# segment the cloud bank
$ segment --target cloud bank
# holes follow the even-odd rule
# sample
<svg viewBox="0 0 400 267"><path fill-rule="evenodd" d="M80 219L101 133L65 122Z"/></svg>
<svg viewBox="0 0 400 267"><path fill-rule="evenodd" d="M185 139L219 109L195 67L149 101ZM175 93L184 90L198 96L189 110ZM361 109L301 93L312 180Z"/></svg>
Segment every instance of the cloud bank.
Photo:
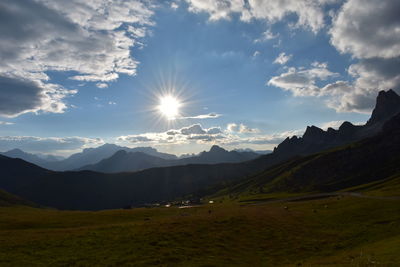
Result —
<svg viewBox="0 0 400 267"><path fill-rule="evenodd" d="M196 124L178 129L172 129L166 132L152 133L146 133L135 135L131 135L121 136L117 138L117 143L128 145L170 145L191 144L195 143L200 144L217 144L231 146L250 144L261 145L265 144L276 145L283 141L286 137L300 134L304 131L290 131L268 135L264 134L261 134L259 130L251 128L243 124L229 123L225 130L219 127L203 128L201 124Z"/></svg>
<svg viewBox="0 0 400 267"><path fill-rule="evenodd" d="M99 138L71 137L46 137L24 136L0 136L0 151L5 151L17 148L28 152L35 153L67 153L89 147L95 147L104 144L103 140Z"/></svg>
<svg viewBox="0 0 400 267"><path fill-rule="evenodd" d="M2 63L0 67L0 116L16 116L23 113L43 111L60 113L66 110L65 97L77 92L73 90L68 90L59 85L49 83L48 71L67 71L71 73L70 79L82 81L100 82L100 87L105 87L104 83L118 78L120 74L135 75L138 63L130 54L130 48L136 45L138 38L145 36L147 27L154 24L151 20L153 14L151 5L147 2L136 0L122 1L92 0L88 1L80 0L63 1L59 0L52 1L44 0L31 1L27 0L5 0L0 2L0 33L2 37L0 43L0 59ZM8 103L2 99L13 101Z"/></svg>
<svg viewBox="0 0 400 267"><path fill-rule="evenodd" d="M250 0L246 1L242 0L233 0L229 1L225 0L186 0L189 6L189 11L198 13L199 12L205 12L209 14L209 19L212 21L223 19L230 19L233 14L239 14L241 19L242 20L248 22L254 19L264 20L270 23L274 23L283 19L291 15L296 15L296 22L291 27L304 27L316 32L323 28L325 25L325 15L323 11L323 7L328 4L338 2L334 0L287 0L283 1L267 0Z"/></svg>

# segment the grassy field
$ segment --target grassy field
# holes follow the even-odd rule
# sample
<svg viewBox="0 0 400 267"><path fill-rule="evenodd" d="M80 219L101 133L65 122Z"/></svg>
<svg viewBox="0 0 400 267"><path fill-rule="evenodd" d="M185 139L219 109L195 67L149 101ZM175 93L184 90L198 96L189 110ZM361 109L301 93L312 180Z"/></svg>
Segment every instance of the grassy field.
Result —
<svg viewBox="0 0 400 267"><path fill-rule="evenodd" d="M74 212L32 208L19 206L0 208L0 266L119 266L123 265L140 266L301 266L397 266L400 262L400 201L358 198L352 197L332 197L318 200L247 205L237 202L227 202L187 209L169 208L149 208L126 210L114 210L95 212Z"/></svg>

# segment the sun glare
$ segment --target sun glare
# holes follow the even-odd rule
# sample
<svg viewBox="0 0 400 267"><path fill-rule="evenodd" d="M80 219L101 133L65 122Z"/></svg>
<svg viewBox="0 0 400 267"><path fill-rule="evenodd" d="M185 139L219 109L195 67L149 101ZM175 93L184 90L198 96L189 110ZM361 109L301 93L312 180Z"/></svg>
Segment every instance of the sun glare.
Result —
<svg viewBox="0 0 400 267"><path fill-rule="evenodd" d="M176 98L170 95L166 96L164 96L160 98L160 103L158 107L158 108L162 115L164 115L168 120L172 120L176 119L179 114L179 109L181 105L180 101Z"/></svg>

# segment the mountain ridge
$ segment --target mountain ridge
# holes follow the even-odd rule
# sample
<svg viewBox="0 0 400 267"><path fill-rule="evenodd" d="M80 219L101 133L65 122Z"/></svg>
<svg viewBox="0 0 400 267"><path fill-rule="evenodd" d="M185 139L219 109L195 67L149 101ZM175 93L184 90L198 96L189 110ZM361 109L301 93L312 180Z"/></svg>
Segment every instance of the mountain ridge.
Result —
<svg viewBox="0 0 400 267"><path fill-rule="evenodd" d="M207 164L230 163L244 162L245 161L254 159L260 156L259 154L252 152L246 152L228 151L214 144L209 151L204 151L195 156L173 160L168 160L155 157L139 152L126 152L124 153L120 150L110 157L102 160L95 164L87 165L77 169L78 170L88 170L100 172L111 173L136 171L156 167L165 167L192 164Z"/></svg>
<svg viewBox="0 0 400 267"><path fill-rule="evenodd" d="M273 153L284 155L287 157L298 155L306 155L327 149L351 143L374 135L380 132L384 123L390 119L391 117L400 112L400 96L396 94L393 90L386 91L381 91L378 95L376 102L376 106L373 111L371 117L365 125L354 125L350 122L346 121L342 123L338 130L331 128L329 128L325 131L313 125L311 126L307 126L306 130L302 137L293 136L287 138L275 148Z"/></svg>
<svg viewBox="0 0 400 267"><path fill-rule="evenodd" d="M257 195L258 197L272 193L298 193L321 192L332 192L394 177L400 177L400 112L384 124L383 129L379 134L348 145L310 155L296 157L267 169L266 170L235 183L215 195L219 196L231 195L251 198L251 195Z"/></svg>

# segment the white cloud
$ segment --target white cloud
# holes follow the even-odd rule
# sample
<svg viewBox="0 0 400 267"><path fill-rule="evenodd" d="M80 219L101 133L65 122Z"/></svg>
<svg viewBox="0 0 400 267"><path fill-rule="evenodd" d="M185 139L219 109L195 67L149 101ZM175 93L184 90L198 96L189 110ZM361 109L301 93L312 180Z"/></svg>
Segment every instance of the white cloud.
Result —
<svg viewBox="0 0 400 267"><path fill-rule="evenodd" d="M244 2L241 0L229 0L231 1L223 0L186 0L189 4L189 11L197 13L202 12L207 12L210 16L210 20L229 19L232 13L240 13L244 12Z"/></svg>
<svg viewBox="0 0 400 267"><path fill-rule="evenodd" d="M365 65L356 64L351 66L349 71L357 80L353 83L346 81L339 80L321 87L317 85L317 81L324 81L330 78L338 77L339 75L328 70L327 63L322 63L314 62L311 69L298 68L289 68L287 72L277 76L273 77L268 81L268 85L272 85L283 89L284 90L292 92L294 96L299 96L303 97L307 96L324 97L324 100L328 107L334 109L338 112L348 112L369 113L375 102L377 91L385 88L385 84L394 85L399 78L398 76L391 79L382 80L375 84L377 75L368 75L368 72L364 70ZM372 68L378 65L371 65ZM365 83L363 87L361 83ZM387 79L387 71L386 76Z"/></svg>
<svg viewBox="0 0 400 267"><path fill-rule="evenodd" d="M298 136L303 134L304 130L295 130L293 131L289 131L278 133L266 135L267 134L261 134L250 137L243 138L236 135L229 135L225 136L225 138L221 140L219 140L221 144L232 146L243 145L247 144L260 145L268 144L271 145L276 145L280 143L288 137L290 137L296 135Z"/></svg>
<svg viewBox="0 0 400 267"><path fill-rule="evenodd" d="M243 124L229 123L227 126L227 131L231 133L234 133L251 134L259 133L260 131L259 129L255 128L251 128Z"/></svg>
<svg viewBox="0 0 400 267"><path fill-rule="evenodd" d="M172 10L173 9L176 10L177 8L178 10L179 6L176 2L172 2L170 6Z"/></svg>
<svg viewBox="0 0 400 267"><path fill-rule="evenodd" d="M304 132L298 130L272 134L262 134L256 129L251 129L241 124L233 124L228 124L227 128L224 132L220 127L204 128L198 124L193 125L179 129L172 129L166 132L152 133L146 133L134 135L121 136L116 139L117 143L125 145L164 145L169 146L174 145L197 144L206 144L211 143L230 146L247 145L276 145L283 141L287 137L295 135L300 135ZM251 137L247 134L252 134Z"/></svg>
<svg viewBox="0 0 400 267"><path fill-rule="evenodd" d="M332 77L338 76L338 74L333 72L329 71L326 63L322 63L314 62L311 68L307 69L297 69L293 67L288 69L287 73L282 73L281 75L273 77L268 81L268 85L272 85L283 89L287 91L291 91L295 96L319 96L325 93L315 84L318 80L322 81Z"/></svg>
<svg viewBox="0 0 400 267"><path fill-rule="evenodd" d="M222 134L222 130L218 127L207 128L203 128L200 124L195 124L190 126L179 129L172 129L165 132L153 133L146 133L134 135L121 136L117 138L117 143L127 144L131 143L152 144L156 145L169 144L187 144L193 142L199 143L210 142L220 138L220 134Z"/></svg>
<svg viewBox="0 0 400 267"><path fill-rule="evenodd" d="M281 88L284 90L292 92L294 96L305 96L324 97L327 106L339 112L348 112L369 113L374 104L377 92L377 89L383 87L376 87L368 89L357 86L357 82L361 82L360 78L353 84L349 82L340 80L330 83L329 83L322 87L317 86L316 82L319 80L324 81L329 78L333 78L339 75L328 70L326 64L314 63L312 69L301 69L289 68L288 72L282 74L278 76L271 78L268 84Z"/></svg>
<svg viewBox="0 0 400 267"><path fill-rule="evenodd" d="M337 15L333 18L333 25L330 31L332 44L340 51L345 53L349 53L358 58L372 58L376 57L385 58L391 58L400 56L400 2L397 0L387 0L383 1L369 0L348 0L342 7Z"/></svg>
<svg viewBox="0 0 400 267"><path fill-rule="evenodd" d="M269 0L250 0L246 1L242 0L186 0L189 5L189 10L193 12L204 12L208 13L211 21L222 19L230 19L233 13L239 14L244 22L254 19L266 20L271 23L274 23L283 19L289 15L293 14L297 15L297 21L294 27L305 27L310 29L314 32L316 32L325 26L324 17L323 6L336 1L332 0L287 0L283 1Z"/></svg>
<svg viewBox="0 0 400 267"><path fill-rule="evenodd" d="M12 125L15 123L4 121L0 121L0 125Z"/></svg>
<svg viewBox="0 0 400 267"><path fill-rule="evenodd" d="M108 87L108 84L106 83L96 83L96 85L98 88L102 88L103 89Z"/></svg>
<svg viewBox="0 0 400 267"><path fill-rule="evenodd" d="M337 94L329 100L329 106L341 112L370 112L374 105L376 96L380 90L384 90L393 89L400 92L400 18L400 2L396 0L377 1L369 0L348 0L341 8L338 13L333 18L333 22L330 31L332 45L336 47L341 53L349 53L355 58L359 59L359 62L351 65L348 69L348 73L354 78L354 82L348 82L340 81L325 86L326 91L340 91L342 94Z"/></svg>
<svg viewBox="0 0 400 267"><path fill-rule="evenodd" d="M342 125L344 121L343 120L339 120L337 121L333 121L322 123L319 127L324 130L326 131L329 128L337 129Z"/></svg>
<svg viewBox="0 0 400 267"><path fill-rule="evenodd" d="M221 114L213 113L207 113L209 114L204 114L193 116L187 116L179 117L176 119L211 119L218 118L222 116Z"/></svg>
<svg viewBox="0 0 400 267"><path fill-rule="evenodd" d="M0 2L0 32L2 37L0 41L0 76L22 82L36 85L17 93L11 88L7 88L9 97L17 98L21 97L31 103L16 101L20 106L10 108L1 101L0 106L1 114L8 116L13 116L32 111L63 112L66 108L64 97L72 92L68 93L59 85L48 84L49 77L45 75L47 71L70 71L75 74L70 78L85 81L109 81L117 79L120 74L135 75L138 62L130 56L130 48L135 45L138 37L132 33L132 28L144 32L148 26L153 24L150 18L153 14L151 5L146 2L135 0L125 1L89 0L91 1L77 0L65 1L59 0L51 1L45 0L29 1L25 0L19 1L5 0Z"/></svg>
<svg viewBox="0 0 400 267"><path fill-rule="evenodd" d="M316 32L321 29L324 25L324 15L322 7L325 4L324 1L312 0L285 0L284 2L280 1L270 0L248 0L249 8L250 18L265 19L272 23L279 21L290 14L295 14L298 18L296 25L298 27L305 27L309 28L313 31Z"/></svg>
<svg viewBox="0 0 400 267"><path fill-rule="evenodd" d="M264 42L270 40L272 40L279 37L279 33L274 34L270 29L268 29L264 32L263 32L261 37L257 39L254 40L255 43L259 43Z"/></svg>
<svg viewBox="0 0 400 267"><path fill-rule="evenodd" d="M235 123L229 123L227 126L227 131L230 132L236 132L238 129L238 125Z"/></svg>
<svg viewBox="0 0 400 267"><path fill-rule="evenodd" d="M46 137L24 136L0 136L0 151L6 151L11 149L18 148L28 152L35 153L61 153L64 151L72 151L84 148L95 147L104 144L103 140L99 138L70 137Z"/></svg>
<svg viewBox="0 0 400 267"><path fill-rule="evenodd" d="M184 135L199 134L205 134L206 132L206 130L203 130L203 129L200 124L196 124L188 127L185 127L180 130L180 133Z"/></svg>
<svg viewBox="0 0 400 267"><path fill-rule="evenodd" d="M327 122L320 124L320 128L326 131L328 128L332 128L337 130L345 121L343 120L339 120L337 121L333 121ZM354 123L351 124L355 125L363 125L366 123L364 122L358 122Z"/></svg>
<svg viewBox="0 0 400 267"><path fill-rule="evenodd" d="M285 55L287 54L283 52L281 53L280 53L278 57L275 59L273 63L278 64L284 65L285 64L292 58L292 55Z"/></svg>
<svg viewBox="0 0 400 267"><path fill-rule="evenodd" d="M254 58L258 58L256 57L260 56L261 52L257 51L255 51L252 56Z"/></svg>

